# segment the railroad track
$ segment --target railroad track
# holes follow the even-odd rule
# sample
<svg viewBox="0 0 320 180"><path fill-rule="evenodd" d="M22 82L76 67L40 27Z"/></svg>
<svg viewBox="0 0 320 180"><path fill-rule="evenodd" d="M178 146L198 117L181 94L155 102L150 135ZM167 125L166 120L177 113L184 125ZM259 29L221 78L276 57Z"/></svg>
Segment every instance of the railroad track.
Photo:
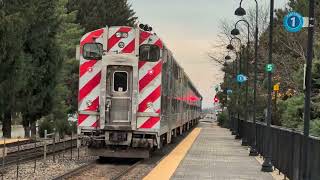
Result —
<svg viewBox="0 0 320 180"><path fill-rule="evenodd" d="M4 166L6 166L18 163L26 162L34 159L37 158L43 157L44 153L44 145L40 145L40 146L29 148L24 149L17 151L12 152L7 154L8 155L3 158L3 157L0 158L0 162L1 164L4 160ZM60 142L56 142L55 144L51 143L52 144L47 144L47 155L60 152L64 150L67 150L77 146L77 142L76 144L76 139L62 141Z"/></svg>
<svg viewBox="0 0 320 180"><path fill-rule="evenodd" d="M69 178L77 174L78 174L83 171L86 170L93 168L95 166L97 159L96 159L94 160L93 160L77 168L67 172L66 173L59 176L53 179L54 180L61 180Z"/></svg>
<svg viewBox="0 0 320 180"><path fill-rule="evenodd" d="M75 180L77 175L78 177L82 173L86 171L90 171L92 169L96 169L98 164L98 159L93 160L77 168L67 172L54 178L53 180L62 180L75 178ZM103 166L107 166L114 169L119 169L117 173L112 173L115 174L110 177L111 176L106 177L111 180L118 180L120 179L129 173L133 169L143 161L144 160L140 160L130 165L129 166L129 167L122 169L124 168L119 165L115 164L106 164ZM106 176L111 174L106 173Z"/></svg>
<svg viewBox="0 0 320 180"><path fill-rule="evenodd" d="M125 176L126 175L133 169L143 161L144 160L141 160L137 162L132 165L128 168L119 173L114 177L111 178L111 180L118 180Z"/></svg>

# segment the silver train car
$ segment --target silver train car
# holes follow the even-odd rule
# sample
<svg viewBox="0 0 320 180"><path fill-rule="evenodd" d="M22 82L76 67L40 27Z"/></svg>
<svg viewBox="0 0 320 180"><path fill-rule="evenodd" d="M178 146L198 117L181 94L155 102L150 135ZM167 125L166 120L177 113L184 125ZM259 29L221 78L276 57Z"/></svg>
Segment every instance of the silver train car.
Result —
<svg viewBox="0 0 320 180"><path fill-rule="evenodd" d="M172 54L157 35L149 31L145 31L137 27L117 26L115 27L107 27L95 30L84 35L81 40L78 56L80 62L79 71L79 89L78 132L82 139L82 143L87 143L90 154L103 157L148 158L152 149L161 148L163 144L170 143L172 138L188 130L197 123L201 116L201 109L202 97L183 70L174 58Z"/></svg>

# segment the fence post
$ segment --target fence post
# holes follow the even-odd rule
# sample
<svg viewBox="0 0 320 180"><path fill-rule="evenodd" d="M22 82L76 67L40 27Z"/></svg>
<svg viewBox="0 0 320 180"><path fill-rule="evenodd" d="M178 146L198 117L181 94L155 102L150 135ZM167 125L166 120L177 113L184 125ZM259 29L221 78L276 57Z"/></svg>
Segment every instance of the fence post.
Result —
<svg viewBox="0 0 320 180"><path fill-rule="evenodd" d="M54 128L53 139L53 163L55 163L55 152L56 150L55 145L56 135L56 131Z"/></svg>
<svg viewBox="0 0 320 180"><path fill-rule="evenodd" d="M73 131L71 134L71 159L72 161L72 157L73 145Z"/></svg>
<svg viewBox="0 0 320 180"><path fill-rule="evenodd" d="M77 144L77 157L78 155L77 159L79 160L79 156L80 152L79 153L80 149L80 144L78 132L76 136L77 138L77 142L76 140Z"/></svg>
<svg viewBox="0 0 320 180"><path fill-rule="evenodd" d="M1 176L2 174L2 180L4 179L4 169L5 165L4 167L5 163L6 149L6 140L5 142L6 138L4 138L4 142L3 146L4 144L3 149L2 164L2 171Z"/></svg>
<svg viewBox="0 0 320 180"><path fill-rule="evenodd" d="M46 154L47 152L46 153L47 149L47 141L46 143L47 137L47 130L45 130L44 133L44 162L46 165Z"/></svg>
<svg viewBox="0 0 320 180"><path fill-rule="evenodd" d="M57 134L58 140L59 146L60 144L60 134L58 130ZM60 153L58 153L58 162L60 158L61 158ZM59 150L60 152L60 149Z"/></svg>
<svg viewBox="0 0 320 180"><path fill-rule="evenodd" d="M64 160L65 150L65 137L63 140L63 158Z"/></svg>
<svg viewBox="0 0 320 180"><path fill-rule="evenodd" d="M35 135L35 140L34 149L36 155L36 150L37 152L36 147L37 138ZM36 158L34 158L34 174L36 170Z"/></svg>
<svg viewBox="0 0 320 180"><path fill-rule="evenodd" d="M16 166L17 164L16 173L16 179L18 180L19 178L19 168L20 154L20 142L18 138L18 157L17 162Z"/></svg>

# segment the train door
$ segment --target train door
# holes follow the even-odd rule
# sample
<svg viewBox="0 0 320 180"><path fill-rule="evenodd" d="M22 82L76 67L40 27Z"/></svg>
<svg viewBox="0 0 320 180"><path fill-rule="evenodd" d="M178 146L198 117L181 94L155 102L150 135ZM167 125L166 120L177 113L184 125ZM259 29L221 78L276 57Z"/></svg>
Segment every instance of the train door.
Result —
<svg viewBox="0 0 320 180"><path fill-rule="evenodd" d="M128 66L107 66L106 100L106 118L107 122L111 125L130 125L131 119L132 119L131 115L132 99L131 94L132 96L132 67Z"/></svg>

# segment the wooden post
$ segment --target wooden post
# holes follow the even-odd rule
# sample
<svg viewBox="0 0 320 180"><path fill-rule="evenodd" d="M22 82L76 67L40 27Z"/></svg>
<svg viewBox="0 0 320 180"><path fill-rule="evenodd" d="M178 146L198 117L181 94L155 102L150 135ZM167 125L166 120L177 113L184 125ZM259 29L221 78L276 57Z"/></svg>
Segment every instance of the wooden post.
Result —
<svg viewBox="0 0 320 180"><path fill-rule="evenodd" d="M55 152L56 148L55 147L56 133L55 129L54 128L53 139L53 163L55 163Z"/></svg>
<svg viewBox="0 0 320 180"><path fill-rule="evenodd" d="M17 163L16 172L16 179L18 180L19 178L19 168L20 154L20 143L19 142L20 142L18 138L18 158L18 159L16 163Z"/></svg>
<svg viewBox="0 0 320 180"><path fill-rule="evenodd" d="M36 170L36 158L34 158L34 174ZM34 151L36 152L36 143L37 139L35 135L35 140L34 149L35 147Z"/></svg>
<svg viewBox="0 0 320 180"><path fill-rule="evenodd" d="M4 171L5 163L6 149L6 143L5 139L7 138L4 138L3 154L2 159L2 170L1 174L2 176L2 180L4 179Z"/></svg>
<svg viewBox="0 0 320 180"><path fill-rule="evenodd" d="M73 137L73 131L71 134L71 161L72 159L72 154L73 152L72 153L73 149L73 141L72 143Z"/></svg>
<svg viewBox="0 0 320 180"><path fill-rule="evenodd" d="M80 149L80 144L79 140L79 136L77 133L76 137L77 141L76 140L77 144L77 158L79 161L79 157L80 151L79 153Z"/></svg>
<svg viewBox="0 0 320 180"><path fill-rule="evenodd" d="M45 130L44 133L44 162L46 165L46 160L47 146L47 141L46 143L47 137L47 130Z"/></svg>

